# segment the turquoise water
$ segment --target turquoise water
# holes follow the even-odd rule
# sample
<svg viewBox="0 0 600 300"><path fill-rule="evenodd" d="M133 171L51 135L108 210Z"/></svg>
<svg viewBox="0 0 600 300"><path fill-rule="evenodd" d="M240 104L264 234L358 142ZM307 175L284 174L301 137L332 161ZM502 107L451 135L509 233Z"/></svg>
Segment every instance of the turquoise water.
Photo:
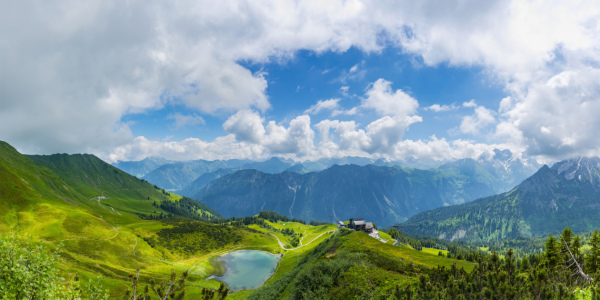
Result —
<svg viewBox="0 0 600 300"><path fill-rule="evenodd" d="M225 266L225 272L223 276L212 276L208 279L215 279L224 282L232 291L236 291L244 289L254 289L260 287L273 273L280 259L280 255L271 254L265 251L249 250L241 250L239 251L231 252L219 257L218 261L224 262Z"/></svg>

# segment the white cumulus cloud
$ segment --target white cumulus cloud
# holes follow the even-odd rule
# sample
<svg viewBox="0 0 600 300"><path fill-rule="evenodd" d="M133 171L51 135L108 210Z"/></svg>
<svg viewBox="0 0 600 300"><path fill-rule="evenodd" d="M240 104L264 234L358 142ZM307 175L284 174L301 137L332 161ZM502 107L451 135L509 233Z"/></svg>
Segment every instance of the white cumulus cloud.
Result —
<svg viewBox="0 0 600 300"><path fill-rule="evenodd" d="M223 126L225 130L234 134L237 140L243 142L260 143L264 138L266 131L263 125L264 119L259 114L249 110L241 110L227 119Z"/></svg>
<svg viewBox="0 0 600 300"><path fill-rule="evenodd" d="M454 104L448 105L433 104L433 105L423 108L428 111L438 112L442 112L454 110L458 109L459 108L455 105Z"/></svg>
<svg viewBox="0 0 600 300"><path fill-rule="evenodd" d="M535 84L529 88L525 97L504 114L508 116L497 126L497 134L508 139L506 131L513 131L520 137L531 155L560 159L581 155L592 156L600 155L600 140L597 133L600 125L600 82L596 79L600 78L600 69L585 67L580 69L567 71L557 74L544 83Z"/></svg>
<svg viewBox="0 0 600 300"><path fill-rule="evenodd" d="M332 98L334 99L322 100L318 101L317 104L311 106L303 113L308 114L316 114L324 110L335 110L339 108L339 104L337 103L342 99L336 98Z"/></svg>
<svg viewBox="0 0 600 300"><path fill-rule="evenodd" d="M134 136L124 116L183 104L195 113L227 115L243 111L266 113L270 108L267 74L251 71L239 62L259 63L289 59L300 49L317 53L346 51L352 47L376 55L386 47L414 56L429 67L444 63L451 67L477 67L508 93L511 100L503 100L497 113L480 106L459 127L467 133L475 133L499 120L496 137L510 135L533 155L560 157L598 153L599 145L592 136L600 120L597 113L598 91L597 79L600 62L600 5L595 1L456 0L440 1L309 0L305 1L268 0L180 1L176 2L95 0L76 2L66 0L48 1L0 1L0 28L4 28L0 45L0 137L23 151L33 153L75 152L120 153L130 145L155 144ZM360 107L353 110L334 109L335 114L355 115L358 109L373 109L380 117L371 128L357 126L346 132L358 135L357 144L371 144L350 149L386 149L397 140L386 128L404 128L417 121L418 102L403 90L391 90L391 83L380 78L371 86ZM260 116L251 125L260 123L265 133L256 126L245 131L240 127L246 115L240 115L223 126L236 134L220 138L219 142L234 140L233 147L248 143L254 145L241 156L255 155L269 130ZM303 134L294 131L286 134L296 138L299 152L311 148L303 141L311 135L303 128ZM346 75L364 76L365 69L361 63L348 70ZM175 143L155 148L170 153L177 153ZM180 145L200 145L204 142L192 139ZM272 139L284 132L272 127ZM282 142L279 149L296 149Z"/></svg>
<svg viewBox="0 0 600 300"><path fill-rule="evenodd" d="M311 128L310 119L308 115L299 116L292 120L287 128L273 121L269 121L265 127L264 123L264 119L256 112L245 110L237 113L232 116L223 124L223 128L227 131L233 134L237 142L241 142L254 144L264 148L264 153L277 154L283 154L306 155L310 154L313 149L314 132Z"/></svg>
<svg viewBox="0 0 600 300"><path fill-rule="evenodd" d="M480 134L481 130L496 122L495 112L486 108L482 106L478 106L475 104L474 114L472 115L464 116L459 127L459 128L462 133L473 134ZM470 105L466 107L471 107Z"/></svg>
<svg viewBox="0 0 600 300"><path fill-rule="evenodd" d="M386 116L408 116L414 114L419 106L418 101L400 89L393 91L391 87L392 83L384 79L380 78L372 84L365 94L366 98L363 99L362 107L375 110L379 115Z"/></svg>

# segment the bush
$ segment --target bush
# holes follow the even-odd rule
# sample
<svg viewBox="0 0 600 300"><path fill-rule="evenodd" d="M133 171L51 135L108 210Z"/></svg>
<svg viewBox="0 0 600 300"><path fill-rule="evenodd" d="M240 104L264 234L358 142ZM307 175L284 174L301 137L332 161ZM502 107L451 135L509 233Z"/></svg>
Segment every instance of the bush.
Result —
<svg viewBox="0 0 600 300"><path fill-rule="evenodd" d="M103 300L108 299L107 291L102 290L100 276L84 285L82 291L77 275L72 283L60 276L57 265L60 259L59 255L60 250L49 251L40 245L35 245L30 239L22 240L14 233L0 237L0 299L82 299L82 293L86 295L85 299Z"/></svg>
<svg viewBox="0 0 600 300"><path fill-rule="evenodd" d="M59 277L59 271L56 267L59 251L49 252L45 251L41 246L36 246L29 240L23 241L19 240L15 233L0 238L0 298L5 299L56 299L64 296L64 289L61 283L63 278Z"/></svg>

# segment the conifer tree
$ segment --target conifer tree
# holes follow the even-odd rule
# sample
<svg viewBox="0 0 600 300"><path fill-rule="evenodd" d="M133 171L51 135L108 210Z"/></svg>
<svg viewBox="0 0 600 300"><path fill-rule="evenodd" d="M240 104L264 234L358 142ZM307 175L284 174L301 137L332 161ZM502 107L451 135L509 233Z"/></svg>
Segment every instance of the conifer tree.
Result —
<svg viewBox="0 0 600 300"><path fill-rule="evenodd" d="M228 294L230 289L223 283L221 281L221 283L217 292L218 298L218 300L221 300L226 298Z"/></svg>
<svg viewBox="0 0 600 300"><path fill-rule="evenodd" d="M545 245L545 256L547 260L550 267L557 267L560 251L560 249L558 244L555 238L554 238L551 233Z"/></svg>
<svg viewBox="0 0 600 300"><path fill-rule="evenodd" d="M513 279L516 268L515 260L513 257L513 253L512 248L510 248L507 253L505 261L505 268L508 275L508 283L509 285L513 283Z"/></svg>
<svg viewBox="0 0 600 300"><path fill-rule="evenodd" d="M581 240L579 236L575 236L572 243L571 250L572 254L574 255L578 262L578 263L582 263L581 242Z"/></svg>
<svg viewBox="0 0 600 300"><path fill-rule="evenodd" d="M597 271L599 266L600 252L600 234L596 228L593 233L589 241L589 245L591 246L590 252L587 256L585 260L586 272L589 274L593 274Z"/></svg>
<svg viewBox="0 0 600 300"><path fill-rule="evenodd" d="M567 248L571 249L572 245L572 235L573 235L572 231L569 227L565 227L559 240L559 247L563 257L563 259L565 263L571 258L569 254L567 252Z"/></svg>
<svg viewBox="0 0 600 300"><path fill-rule="evenodd" d="M526 272L528 271L530 267L529 265L529 261L525 255L521 261L520 272Z"/></svg>

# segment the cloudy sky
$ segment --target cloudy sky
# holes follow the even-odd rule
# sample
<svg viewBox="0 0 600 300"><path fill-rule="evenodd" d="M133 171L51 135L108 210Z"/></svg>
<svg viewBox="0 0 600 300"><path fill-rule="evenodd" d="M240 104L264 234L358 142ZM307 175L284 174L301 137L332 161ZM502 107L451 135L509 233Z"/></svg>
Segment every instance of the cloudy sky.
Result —
<svg viewBox="0 0 600 300"><path fill-rule="evenodd" d="M596 1L480 1L476 0L408 1L363 0L249 1L110 1L0 1L0 138L26 154L93 153L108 161L137 160L154 155L176 160L246 158L259 160L277 156L301 160L325 157L361 156L394 160L417 159L445 160L485 156L495 148L508 149L523 156L546 161L585 155L600 155L600 4Z"/></svg>

